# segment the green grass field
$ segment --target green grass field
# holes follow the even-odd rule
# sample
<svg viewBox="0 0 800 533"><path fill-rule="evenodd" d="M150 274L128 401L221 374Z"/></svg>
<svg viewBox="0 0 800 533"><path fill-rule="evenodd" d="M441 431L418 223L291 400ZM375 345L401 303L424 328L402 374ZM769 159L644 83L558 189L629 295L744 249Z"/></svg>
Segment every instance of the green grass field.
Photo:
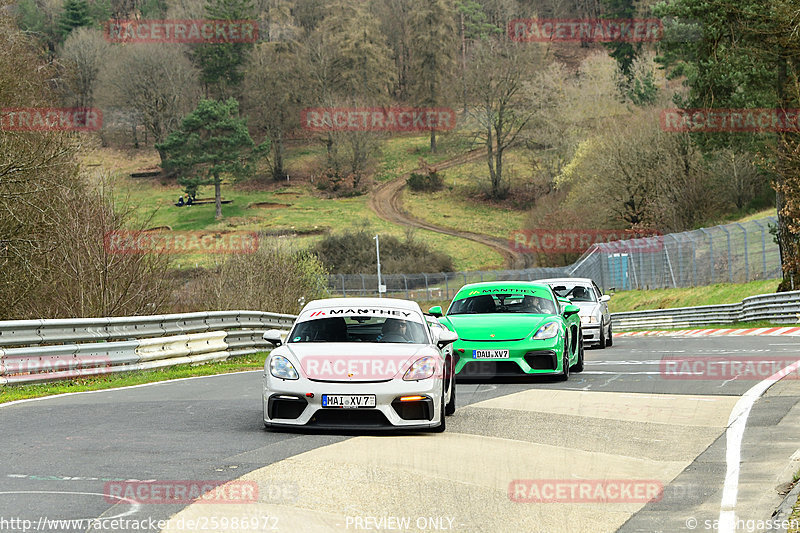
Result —
<svg viewBox="0 0 800 533"><path fill-rule="evenodd" d="M614 294L609 302L609 308L611 312L617 312L719 304L733 303L740 302L743 298L760 294L773 293L777 288L779 280L760 280L742 284L717 284L706 286L685 288L642 290L620 291Z"/></svg>
<svg viewBox="0 0 800 533"><path fill-rule="evenodd" d="M222 196L233 203L222 205L223 219L216 221L214 204L178 207L174 205L183 190L176 182L163 183L159 178L129 178L129 172L157 164L157 154L103 149L85 154L84 161L90 164L89 172L101 168L116 176L115 195L123 203L132 207L137 217L148 221L147 227L168 227L175 231L257 231L298 233L291 240L299 247L306 247L323 238L323 234L359 229L365 226L373 232L404 237L406 228L381 220L369 209L367 195L350 198L325 198L310 182L297 180L279 184L268 181L263 187L254 187L251 183L223 184ZM502 257L490 248L474 242L424 230L416 230L415 237L453 257L456 270L471 270L497 268L502 265ZM387 142L385 148L391 154L399 172L415 168L419 157L428 151L428 137L401 137ZM287 166L291 175L322 153L312 147L289 149ZM220 258L204 257L195 254L190 256L176 256L175 265L209 265ZM445 159L462 149L463 142L456 137L441 142L445 146L435 159ZM213 186L198 189L198 198L213 198Z"/></svg>

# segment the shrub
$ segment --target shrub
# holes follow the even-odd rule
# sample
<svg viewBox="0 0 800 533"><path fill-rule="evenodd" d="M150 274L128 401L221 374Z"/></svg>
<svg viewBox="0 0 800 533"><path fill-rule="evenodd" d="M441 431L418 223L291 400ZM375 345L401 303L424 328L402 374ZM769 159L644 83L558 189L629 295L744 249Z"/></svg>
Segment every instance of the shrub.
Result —
<svg viewBox="0 0 800 533"><path fill-rule="evenodd" d="M338 235L330 235L316 245L312 250L331 273L342 274L351 274L373 272L377 269L377 262L374 235L363 229L353 232L348 232ZM413 234L408 233L404 242L394 236L380 235L381 271L385 274L403 273L440 272L450 272L454 269L452 258L441 252L435 251L425 243L414 239Z"/></svg>
<svg viewBox="0 0 800 533"><path fill-rule="evenodd" d="M198 272L184 287L184 294L191 295L181 303L181 310L231 310L238 309L288 313L297 313L305 302L327 296L327 273L318 259L307 251L298 250L276 239L262 238L255 253L231 255L216 268Z"/></svg>
<svg viewBox="0 0 800 533"><path fill-rule="evenodd" d="M444 179L434 170L424 174L412 173L407 180L407 184L411 190L419 192L433 192L443 189L444 185Z"/></svg>

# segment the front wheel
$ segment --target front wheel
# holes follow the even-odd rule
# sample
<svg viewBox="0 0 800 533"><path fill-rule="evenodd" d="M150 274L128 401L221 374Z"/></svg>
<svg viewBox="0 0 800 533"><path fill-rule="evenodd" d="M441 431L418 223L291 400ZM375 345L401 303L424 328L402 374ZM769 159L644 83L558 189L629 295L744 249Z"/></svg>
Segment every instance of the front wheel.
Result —
<svg viewBox="0 0 800 533"><path fill-rule="evenodd" d="M445 414L449 416L454 414L456 407L456 386L454 374L451 370L450 377L450 390L451 392L450 399L446 405L444 410Z"/></svg>
<svg viewBox="0 0 800 533"><path fill-rule="evenodd" d="M440 423L432 428L431 429L432 432L439 433L444 432L446 428L446 416L445 395L446 391L445 386L445 381L443 380L441 397L440 402Z"/></svg>
<svg viewBox="0 0 800 533"><path fill-rule="evenodd" d="M572 372L582 372L584 369L584 352L583 339L581 334L578 344L578 359L576 363L570 370Z"/></svg>
<svg viewBox="0 0 800 533"><path fill-rule="evenodd" d="M562 364L563 370L558 376L558 381L567 381L569 377L570 370L568 349L565 349L564 357Z"/></svg>
<svg viewBox="0 0 800 533"><path fill-rule="evenodd" d="M605 327L605 326L601 323L600 327L599 336L599 341L598 348L603 350L606 346Z"/></svg>

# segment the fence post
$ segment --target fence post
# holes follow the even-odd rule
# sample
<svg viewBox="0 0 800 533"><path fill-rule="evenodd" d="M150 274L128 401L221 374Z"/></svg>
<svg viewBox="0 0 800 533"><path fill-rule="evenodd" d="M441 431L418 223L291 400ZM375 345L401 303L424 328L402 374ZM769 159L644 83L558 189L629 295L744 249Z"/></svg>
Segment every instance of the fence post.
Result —
<svg viewBox="0 0 800 533"><path fill-rule="evenodd" d="M431 298L429 286L428 282L428 278L427 274L423 273L423 274L425 281L426 292L428 300L432 299Z"/></svg>
<svg viewBox="0 0 800 533"><path fill-rule="evenodd" d="M406 298L407 300L410 299L409 294L407 279L407 277L404 273L403 275L402 273L404 281Z"/></svg>
<svg viewBox="0 0 800 533"><path fill-rule="evenodd" d="M710 274L710 284L713 284L714 280L714 267L713 244L713 237L710 232L709 232L704 228L700 228L699 232L700 231L709 236L709 252Z"/></svg>
<svg viewBox="0 0 800 533"><path fill-rule="evenodd" d="M340 274L342 283L342 291L343 297L346 296L346 290L345 283L345 279L343 274Z"/></svg>
<svg viewBox="0 0 800 533"><path fill-rule="evenodd" d="M730 233L727 228L723 224L719 226L726 234L728 257L729 281L733 284L732 263L733 259L731 247L731 240Z"/></svg>
<svg viewBox="0 0 800 533"><path fill-rule="evenodd" d="M363 274L359 274L361 278L362 282L362 296L366 296L366 290L365 279Z"/></svg>
<svg viewBox="0 0 800 533"><path fill-rule="evenodd" d="M766 244L765 227L757 220L752 221L757 225L758 225L761 231L762 249L762 276L766 279L767 272L766 249Z"/></svg>
<svg viewBox="0 0 800 533"><path fill-rule="evenodd" d="M450 299L449 292L448 277L447 273L444 273L445 284L446 290L446 299Z"/></svg>
<svg viewBox="0 0 800 533"><path fill-rule="evenodd" d="M735 223L741 228L743 232L744 242L744 247L745 277L744 282L749 282L749 265L748 256L749 252L747 231L745 227L740 223Z"/></svg>

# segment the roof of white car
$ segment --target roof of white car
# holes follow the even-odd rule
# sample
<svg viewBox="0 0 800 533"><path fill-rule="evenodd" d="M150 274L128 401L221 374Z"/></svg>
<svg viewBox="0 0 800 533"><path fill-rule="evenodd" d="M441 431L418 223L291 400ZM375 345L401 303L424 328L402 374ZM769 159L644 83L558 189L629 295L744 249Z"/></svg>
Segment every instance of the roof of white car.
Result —
<svg viewBox="0 0 800 533"><path fill-rule="evenodd" d="M406 300L391 298L331 298L318 300L307 303L303 310L334 307L364 307L385 308L411 310L421 313L421 309L417 303Z"/></svg>
<svg viewBox="0 0 800 533"><path fill-rule="evenodd" d="M583 283L590 284L594 281L589 278L580 278L574 277L576 278L553 278L533 280L534 282L539 283L549 283L560 282Z"/></svg>

